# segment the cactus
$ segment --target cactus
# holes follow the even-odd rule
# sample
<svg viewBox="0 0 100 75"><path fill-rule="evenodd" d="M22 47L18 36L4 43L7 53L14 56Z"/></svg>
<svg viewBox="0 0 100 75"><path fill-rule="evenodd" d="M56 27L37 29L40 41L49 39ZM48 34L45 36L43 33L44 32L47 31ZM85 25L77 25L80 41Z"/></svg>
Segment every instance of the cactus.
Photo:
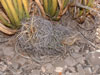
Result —
<svg viewBox="0 0 100 75"><path fill-rule="evenodd" d="M69 11L73 17L73 18L77 20L77 22L82 23L84 22L86 17L88 13L89 13L91 12L87 9L80 7L76 5L74 6L69 6ZM90 7L93 7L93 4L94 0L75 0L78 2L82 5Z"/></svg>
<svg viewBox="0 0 100 75"><path fill-rule="evenodd" d="M28 4L29 2L28 0L0 0L2 7L3 7L3 9L5 11L4 13L6 14L6 16L9 19L10 22L7 21L2 14L0 14L0 21L1 23L10 28L16 29L19 28L21 26L21 20L26 17L29 17L29 11L28 8L29 8L29 4ZM1 9L2 10L2 9ZM3 12L2 13L3 13Z"/></svg>
<svg viewBox="0 0 100 75"><path fill-rule="evenodd" d="M59 20L64 13L68 10L74 18L75 19L86 19L83 17L87 17L86 16L89 12L90 11L86 9L78 6L77 7L76 3L79 3L85 6L92 7L93 5L93 1L95 0L41 0L42 2L39 1L39 0L38 1L37 3L37 6L38 5L40 5L40 4L38 4L39 3L41 3L41 4L41 6L40 6L42 9L43 14L45 11L45 16L47 16L51 19L55 20ZM35 0L36 2L37 0Z"/></svg>
<svg viewBox="0 0 100 75"><path fill-rule="evenodd" d="M45 12L46 16L47 16L51 19L55 20L59 20L64 13L66 7L69 1L70 0L41 0L43 1L38 3L41 3L42 6L44 10L41 11L44 12ZM36 0L34 1L38 2ZM43 6L42 4L43 2ZM40 4L36 4L38 5ZM38 0L38 1L39 1L40 0Z"/></svg>

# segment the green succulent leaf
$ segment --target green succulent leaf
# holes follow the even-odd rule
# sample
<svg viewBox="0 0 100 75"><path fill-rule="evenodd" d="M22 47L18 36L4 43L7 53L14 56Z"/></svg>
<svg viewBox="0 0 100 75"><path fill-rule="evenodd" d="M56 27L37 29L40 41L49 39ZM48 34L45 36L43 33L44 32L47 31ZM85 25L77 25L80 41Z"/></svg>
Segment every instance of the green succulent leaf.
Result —
<svg viewBox="0 0 100 75"><path fill-rule="evenodd" d="M6 14L6 15L8 18L10 22L7 21L5 17L4 19L4 16L0 15L0 22L4 24L4 25L8 27L17 29L18 28L21 26L21 20L26 17L29 17L29 3L28 5L29 1L27 0L0 0L2 6Z"/></svg>
<svg viewBox="0 0 100 75"><path fill-rule="evenodd" d="M57 8L58 3L57 0L52 0L51 7L50 11L49 9L50 13L51 18L52 17L56 14Z"/></svg>

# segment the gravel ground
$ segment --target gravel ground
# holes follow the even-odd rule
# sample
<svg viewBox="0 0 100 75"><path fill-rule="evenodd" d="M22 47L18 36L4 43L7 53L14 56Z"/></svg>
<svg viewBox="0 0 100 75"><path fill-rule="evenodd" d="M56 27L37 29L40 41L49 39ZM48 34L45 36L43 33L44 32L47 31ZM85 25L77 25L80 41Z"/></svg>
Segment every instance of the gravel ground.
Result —
<svg viewBox="0 0 100 75"><path fill-rule="evenodd" d="M85 22L86 23L80 24L76 23L76 21L72 20L71 19L69 16L63 16L62 19L58 22L52 22L51 25L54 24L54 25L59 24L66 28L68 28L70 33L67 35L71 35L68 37L66 37L64 42L65 48L65 53L58 55L45 55L41 56L38 58L34 57L32 52L28 52L22 48L21 48L17 46L18 42L17 36L20 34L18 32L17 34L12 36L8 36L2 33L0 33L0 75L60 75L60 72L57 72L57 69L61 69L62 71L62 75L100 75L100 19L99 14L95 16L95 19L92 23L91 21L87 19ZM73 37L79 39L74 42L75 43L69 44L71 40L72 43L73 41L70 37L74 36L73 33L76 34L78 33L77 37ZM67 43L66 41L67 39Z"/></svg>

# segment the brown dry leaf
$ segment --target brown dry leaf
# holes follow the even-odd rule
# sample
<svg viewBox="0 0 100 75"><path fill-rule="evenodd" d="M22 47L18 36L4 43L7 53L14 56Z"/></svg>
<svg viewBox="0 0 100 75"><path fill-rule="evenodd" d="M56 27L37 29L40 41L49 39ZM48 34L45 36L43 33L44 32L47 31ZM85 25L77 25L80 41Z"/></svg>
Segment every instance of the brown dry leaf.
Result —
<svg viewBox="0 0 100 75"><path fill-rule="evenodd" d="M35 0L35 1L40 9L43 16L44 17L46 17L44 9L39 0Z"/></svg>
<svg viewBox="0 0 100 75"><path fill-rule="evenodd" d="M12 35L16 33L18 31L16 30L15 30L8 28L2 24L0 22L0 31L8 35Z"/></svg>
<svg viewBox="0 0 100 75"><path fill-rule="evenodd" d="M2 10L0 10L0 14L8 21L9 24L10 22L8 18Z"/></svg>
<svg viewBox="0 0 100 75"><path fill-rule="evenodd" d="M65 37L64 41L63 39L61 43L64 45L68 45L69 46L73 45L76 41L80 40L80 38L77 33L76 35L74 35L70 37Z"/></svg>
<svg viewBox="0 0 100 75"><path fill-rule="evenodd" d="M57 18L58 19L60 19L63 14L68 10L68 6L64 7L66 8L64 10L63 7L62 0L58 0L58 2L60 9L59 14Z"/></svg>
<svg viewBox="0 0 100 75"><path fill-rule="evenodd" d="M29 0L29 12L30 12L32 7L33 1L34 0Z"/></svg>

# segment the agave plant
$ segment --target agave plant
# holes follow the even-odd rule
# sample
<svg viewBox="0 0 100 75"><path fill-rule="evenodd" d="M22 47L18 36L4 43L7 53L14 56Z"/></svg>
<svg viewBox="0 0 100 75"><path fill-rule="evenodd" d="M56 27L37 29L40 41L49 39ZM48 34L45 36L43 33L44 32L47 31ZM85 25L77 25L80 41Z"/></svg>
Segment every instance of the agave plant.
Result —
<svg viewBox="0 0 100 75"><path fill-rule="evenodd" d="M85 21L86 15L87 17L90 12L88 9L80 7L81 6L77 6L78 2L80 5L91 7L93 7L93 4L94 0L76 0L76 4L77 3L76 5L74 1L72 5L71 3L69 7L69 12L72 14L73 18L77 20L77 22L82 23Z"/></svg>
<svg viewBox="0 0 100 75"><path fill-rule="evenodd" d="M26 17L29 17L29 0L0 0L0 5L1 3L0 7L1 5L0 12L0 23L1 30L0 31L4 30L5 29L11 28L12 29L17 29L21 27L21 20ZM3 27L1 25L5 25L3 26L5 28L1 28ZM6 33L8 32L2 31ZM9 28L6 28L7 27Z"/></svg>
<svg viewBox="0 0 100 75"><path fill-rule="evenodd" d="M35 0L35 1L39 7L41 11L43 16L46 17L48 16L49 17L52 19L57 20L59 20L61 17L65 12L68 8L68 6L67 6L69 2L69 0L40 0L42 1L38 0Z"/></svg>
<svg viewBox="0 0 100 75"><path fill-rule="evenodd" d="M35 1L39 7L41 11L43 16L45 17L49 16L48 17L55 20L59 20L61 17L67 10L73 15L74 19L78 19L76 20L81 23L82 21L83 23L86 16L89 12L90 11L86 9L79 6L78 7L76 3L78 3L85 6L92 7L93 5L93 1L95 0L35 0Z"/></svg>

